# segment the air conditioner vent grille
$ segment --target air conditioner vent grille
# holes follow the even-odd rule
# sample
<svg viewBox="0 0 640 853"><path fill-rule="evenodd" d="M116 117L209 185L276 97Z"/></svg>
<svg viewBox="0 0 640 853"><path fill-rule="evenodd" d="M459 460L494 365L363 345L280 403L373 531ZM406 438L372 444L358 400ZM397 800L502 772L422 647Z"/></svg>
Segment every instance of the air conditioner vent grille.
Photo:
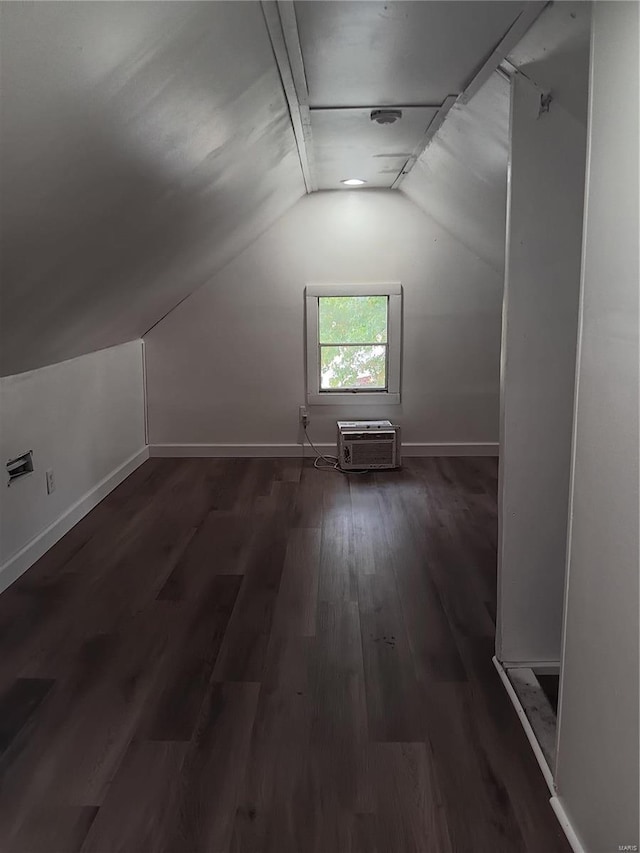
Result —
<svg viewBox="0 0 640 853"><path fill-rule="evenodd" d="M352 464L357 466L368 467L372 465L393 465L394 449L394 441L382 441L378 440L351 444L351 460Z"/></svg>

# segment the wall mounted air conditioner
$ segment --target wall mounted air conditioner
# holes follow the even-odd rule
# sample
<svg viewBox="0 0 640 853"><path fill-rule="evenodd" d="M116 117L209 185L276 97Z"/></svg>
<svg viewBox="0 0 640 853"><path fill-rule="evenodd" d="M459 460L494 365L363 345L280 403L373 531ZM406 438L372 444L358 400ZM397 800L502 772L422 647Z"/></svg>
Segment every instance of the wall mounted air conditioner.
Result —
<svg viewBox="0 0 640 853"><path fill-rule="evenodd" d="M338 465L343 470L381 470L398 468L401 464L401 452L400 427L392 425L391 421L338 421L337 429Z"/></svg>

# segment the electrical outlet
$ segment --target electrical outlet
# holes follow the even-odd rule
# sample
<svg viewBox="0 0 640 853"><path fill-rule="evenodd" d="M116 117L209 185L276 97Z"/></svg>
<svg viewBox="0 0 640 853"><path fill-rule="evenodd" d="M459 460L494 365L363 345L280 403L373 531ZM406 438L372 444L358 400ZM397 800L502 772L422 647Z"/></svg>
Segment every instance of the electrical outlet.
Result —
<svg viewBox="0 0 640 853"><path fill-rule="evenodd" d="M46 470L46 481L47 493L50 494L54 492L56 487L55 482L54 473L53 469Z"/></svg>
<svg viewBox="0 0 640 853"><path fill-rule="evenodd" d="M309 417L307 408L304 404L299 407L299 421L302 425L304 427L308 426L309 422Z"/></svg>

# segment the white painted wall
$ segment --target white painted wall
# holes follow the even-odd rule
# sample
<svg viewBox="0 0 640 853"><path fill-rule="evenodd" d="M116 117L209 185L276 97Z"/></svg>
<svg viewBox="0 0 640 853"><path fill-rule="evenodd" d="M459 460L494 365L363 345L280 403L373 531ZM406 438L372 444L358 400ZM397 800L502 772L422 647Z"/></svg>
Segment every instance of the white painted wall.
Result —
<svg viewBox="0 0 640 853"><path fill-rule="evenodd" d="M497 658L505 662L559 662L561 637L578 310L585 168L586 128L558 103L552 102L550 111L539 116L540 90L519 74L512 79L511 133L504 316L503 325L499 539Z"/></svg>
<svg viewBox="0 0 640 853"><path fill-rule="evenodd" d="M311 412L311 436L319 442L334 442L337 416L388 417L402 424L406 442L496 442L498 430L499 372L502 277L398 192L386 190L317 193L303 199L207 285L186 300L146 336L150 444L294 444L299 441L298 406L305 401L304 348L304 287L308 283L400 280L404 289L404 324L402 402L400 406L314 407Z"/></svg>
<svg viewBox="0 0 640 853"><path fill-rule="evenodd" d="M509 82L495 72L468 104L455 103L447 115L444 122L401 185L401 190L425 212L498 271L501 276L504 269L507 161L509 138Z"/></svg>
<svg viewBox="0 0 640 853"><path fill-rule="evenodd" d="M559 799L587 853L610 853L640 842L639 819L639 710L638 701L639 505L638 418L639 360L639 103L639 8L637 3L598 3L594 5L588 166L582 284L580 348L578 365L569 559L556 778Z"/></svg>
<svg viewBox="0 0 640 853"><path fill-rule="evenodd" d="M136 341L33 371L0 379L0 454L2 462L33 449L34 472L6 487L7 476L0 486L0 589L6 586L92 506L91 493L104 497L105 478L111 478L110 487L115 486L116 472L123 466L122 476L142 461L145 453L143 372L141 341ZM50 468L54 469L56 490L47 496L45 473ZM55 529L34 543L52 524ZM142 452L143 457L129 460ZM73 509L84 498L84 504Z"/></svg>

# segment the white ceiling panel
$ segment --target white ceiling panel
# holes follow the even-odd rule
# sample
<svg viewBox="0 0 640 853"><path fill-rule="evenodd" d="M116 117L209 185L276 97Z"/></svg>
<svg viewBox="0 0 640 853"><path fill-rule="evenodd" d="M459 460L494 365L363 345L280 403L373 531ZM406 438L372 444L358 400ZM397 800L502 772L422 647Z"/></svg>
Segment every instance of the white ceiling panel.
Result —
<svg viewBox="0 0 640 853"><path fill-rule="evenodd" d="M370 187L391 187L407 160L419 145L427 129L437 112L436 108L402 107L402 118L392 124L380 125L370 119L371 109L342 109L310 110L314 149L316 179L320 189L332 189L340 185L340 181L350 178L364 179Z"/></svg>
<svg viewBox="0 0 640 853"><path fill-rule="evenodd" d="M341 2L309 1L294 3L311 107L352 107L372 105L440 105L448 95L461 93L526 5L522 2L424 2L372 2L345 0Z"/></svg>
<svg viewBox="0 0 640 853"><path fill-rule="evenodd" d="M138 337L221 267L305 193L301 170L287 107L261 7L255 2L33 2L0 4L2 96L0 161L2 236L0 347L2 375L17 373Z"/></svg>

